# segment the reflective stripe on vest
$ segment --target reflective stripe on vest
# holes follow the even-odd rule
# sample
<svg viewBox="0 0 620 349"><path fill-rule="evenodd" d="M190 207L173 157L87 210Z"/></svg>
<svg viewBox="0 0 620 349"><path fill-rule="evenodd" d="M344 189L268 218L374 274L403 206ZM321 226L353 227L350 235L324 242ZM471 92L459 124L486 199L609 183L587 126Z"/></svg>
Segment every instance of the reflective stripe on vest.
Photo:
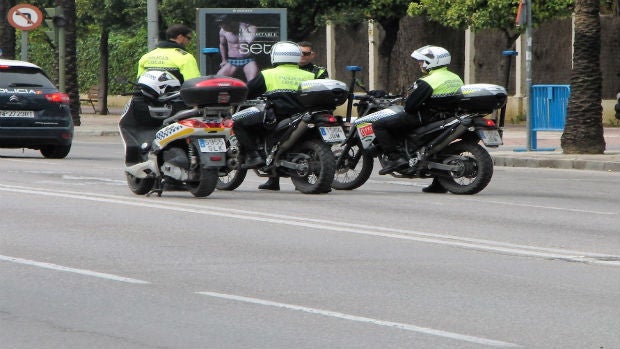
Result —
<svg viewBox="0 0 620 349"><path fill-rule="evenodd" d="M446 66L442 68L431 70L428 75L420 79L428 83L432 87L433 91L432 97L438 97L442 96L455 94L458 90L463 84L463 82L459 76L449 71Z"/></svg>
<svg viewBox="0 0 620 349"><path fill-rule="evenodd" d="M266 92L277 90L286 90L297 91L301 82L314 79L314 74L301 69L296 65L290 65L281 65L271 69L263 70L262 73L265 80Z"/></svg>

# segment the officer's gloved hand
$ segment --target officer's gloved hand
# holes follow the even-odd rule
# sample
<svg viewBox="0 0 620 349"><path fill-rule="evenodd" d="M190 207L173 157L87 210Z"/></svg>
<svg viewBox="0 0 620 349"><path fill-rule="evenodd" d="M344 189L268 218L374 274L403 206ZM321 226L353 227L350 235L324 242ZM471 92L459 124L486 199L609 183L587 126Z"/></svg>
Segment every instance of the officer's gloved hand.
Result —
<svg viewBox="0 0 620 349"><path fill-rule="evenodd" d="M381 98L385 96L386 94L387 93L383 90L370 90L372 91L368 91L368 95L372 96L376 98Z"/></svg>

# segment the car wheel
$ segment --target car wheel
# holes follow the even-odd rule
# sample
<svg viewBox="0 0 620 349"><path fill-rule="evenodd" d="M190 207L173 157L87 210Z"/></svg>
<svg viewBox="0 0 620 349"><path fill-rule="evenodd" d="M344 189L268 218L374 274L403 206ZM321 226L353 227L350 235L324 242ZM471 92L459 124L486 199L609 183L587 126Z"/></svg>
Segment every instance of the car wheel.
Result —
<svg viewBox="0 0 620 349"><path fill-rule="evenodd" d="M66 157L69 153L71 148L71 144L67 145L49 145L41 147L40 151L42 155L46 158L57 159L61 159Z"/></svg>

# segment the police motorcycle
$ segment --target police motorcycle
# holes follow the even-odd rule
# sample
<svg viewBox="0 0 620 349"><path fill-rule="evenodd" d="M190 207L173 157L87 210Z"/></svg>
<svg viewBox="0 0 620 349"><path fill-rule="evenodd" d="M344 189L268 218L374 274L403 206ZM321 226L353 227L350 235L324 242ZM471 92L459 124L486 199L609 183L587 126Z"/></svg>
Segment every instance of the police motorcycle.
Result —
<svg viewBox="0 0 620 349"><path fill-rule="evenodd" d="M340 158L336 171L332 185L332 189L343 190L349 190L356 189L367 181L372 174L373 166L373 157L357 145L352 145L346 148L346 154L342 143L332 144L332 151L337 159ZM349 94L346 112L346 117L343 125L346 131L351 127L352 111L355 106L358 118L378 111L394 105L402 105L404 98L402 95L392 95L383 90L368 90L360 80L356 78L356 73L363 69L359 66L346 66L346 70L351 72L351 81L349 85ZM359 94L355 94L353 90L357 87L365 93ZM366 157L361 161L361 157Z"/></svg>
<svg viewBox="0 0 620 349"><path fill-rule="evenodd" d="M427 110L433 115L432 122L416 129L409 133L399 141L398 151L409 161L407 165L391 173L396 178L437 178L443 187L453 194L476 194L485 188L490 181L493 173L493 161L487 150L480 145L480 140L487 147L497 147L502 144L502 134L507 96L506 88L490 84L471 84L462 86L456 95L433 98L427 103ZM398 104L357 119L353 122L336 163L337 170L361 168L372 169L374 157L377 157L383 166L388 161L387 155L382 153L376 144L372 123L382 117L404 111L404 107ZM351 171L352 174L359 174L359 180L347 177L347 181L338 182L338 176L334 180L333 187L337 189L350 190L361 186L368 178L367 173ZM362 153L352 158L350 150L355 147L362 149Z"/></svg>
<svg viewBox="0 0 620 349"><path fill-rule="evenodd" d="M187 80L177 90L168 88L171 84L176 87L169 73L158 71L145 72L137 82L137 90L126 106L119 123L122 138L125 145L126 178L130 190L137 195L150 195L154 193L161 197L163 190L183 188L196 197L204 197L209 195L215 190L220 170L226 166L227 150L226 141L231 132L232 122L228 119L232 106L245 100L247 93L247 87L243 81L225 76L204 76ZM176 107L172 102L178 100L186 109ZM147 107L140 105L143 99Z"/></svg>
<svg viewBox="0 0 620 349"><path fill-rule="evenodd" d="M290 116L277 122L269 120L269 99L264 97L259 99L246 101L243 106L233 117L241 117L252 114L258 114L266 118L267 130L260 133L257 142L258 153L265 159L265 164L253 171L260 177L290 177L297 190L305 194L317 194L330 192L335 170L335 159L331 149L331 144L344 141L345 137L341 119L333 115L333 111L347 100L347 87L343 82L330 79L318 79L301 82L296 97L306 110ZM231 155L228 162L228 173L221 175L217 188L221 190L234 190L241 184L248 171L241 166L245 161L245 154L240 152L235 136L231 135L230 140Z"/></svg>

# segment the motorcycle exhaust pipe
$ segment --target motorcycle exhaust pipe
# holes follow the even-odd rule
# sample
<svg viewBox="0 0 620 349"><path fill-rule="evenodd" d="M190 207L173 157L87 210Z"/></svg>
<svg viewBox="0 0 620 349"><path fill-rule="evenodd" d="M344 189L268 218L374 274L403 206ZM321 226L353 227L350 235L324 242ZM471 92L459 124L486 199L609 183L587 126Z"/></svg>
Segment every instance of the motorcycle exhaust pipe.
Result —
<svg viewBox="0 0 620 349"><path fill-rule="evenodd" d="M240 165L240 163L238 159L240 152L238 147L232 147L227 150L226 155L226 164L228 168L233 169L238 169Z"/></svg>
<svg viewBox="0 0 620 349"><path fill-rule="evenodd" d="M305 133L308 128L308 124L305 121L301 120L297 128L292 132L289 138L280 145L279 151L286 151L294 145Z"/></svg>
<svg viewBox="0 0 620 349"><path fill-rule="evenodd" d="M461 124L456 127L452 133L445 133L437 137L430 145L428 150L427 155L431 155L435 153L444 148L452 142L460 137L467 131L467 127Z"/></svg>
<svg viewBox="0 0 620 349"><path fill-rule="evenodd" d="M240 164L240 163L236 157L234 158L228 158L226 161L227 167L231 169L235 169L239 168Z"/></svg>

